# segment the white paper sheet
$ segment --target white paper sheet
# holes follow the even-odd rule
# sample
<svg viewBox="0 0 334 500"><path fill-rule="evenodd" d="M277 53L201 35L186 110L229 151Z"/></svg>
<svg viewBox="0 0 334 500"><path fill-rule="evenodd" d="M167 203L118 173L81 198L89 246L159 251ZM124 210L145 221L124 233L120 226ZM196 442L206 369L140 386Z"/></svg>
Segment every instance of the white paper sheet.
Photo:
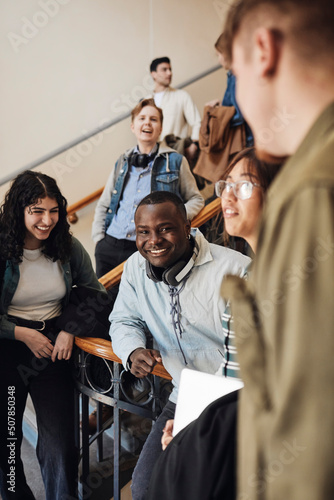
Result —
<svg viewBox="0 0 334 500"><path fill-rule="evenodd" d="M243 387L243 382L237 379L229 378L211 374L195 371L186 368L182 370L176 408L173 433L174 436L181 430L191 422L196 419L209 404L219 398Z"/></svg>

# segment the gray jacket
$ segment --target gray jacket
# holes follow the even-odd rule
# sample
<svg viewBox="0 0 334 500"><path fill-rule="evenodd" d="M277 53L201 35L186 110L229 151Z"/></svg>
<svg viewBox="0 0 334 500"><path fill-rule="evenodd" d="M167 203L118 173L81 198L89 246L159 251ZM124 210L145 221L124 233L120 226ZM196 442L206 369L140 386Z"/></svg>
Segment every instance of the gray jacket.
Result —
<svg viewBox="0 0 334 500"><path fill-rule="evenodd" d="M172 377L174 388L170 400L176 402L177 392L181 371L184 367L214 374L222 362L222 355L224 348L224 337L222 327L222 315L226 305L220 294L220 286L223 278L227 273L243 276L250 259L242 254L227 248L209 243L198 229L194 231L199 250L194 266L179 296L181 311L181 323L183 331L178 342L172 324L169 290L169 286L162 282L156 283L147 277L145 267L146 260L137 252L130 257L125 265L118 296L111 314L109 318L111 322L110 333L114 352L122 359L123 365L127 366L128 356L137 348L146 346L146 337L145 332L149 331L155 341L155 346L161 353L163 364Z"/></svg>

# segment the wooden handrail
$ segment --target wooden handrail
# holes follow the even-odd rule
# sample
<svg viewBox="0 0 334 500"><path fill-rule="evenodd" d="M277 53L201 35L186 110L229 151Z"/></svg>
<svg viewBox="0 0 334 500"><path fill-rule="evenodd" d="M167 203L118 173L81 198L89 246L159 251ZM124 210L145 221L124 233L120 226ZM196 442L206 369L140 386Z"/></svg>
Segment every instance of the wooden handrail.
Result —
<svg viewBox="0 0 334 500"><path fill-rule="evenodd" d="M92 203L98 199L99 199L102 193L104 188L102 187L84 198L73 204L67 208L67 214L69 221L69 222L73 223L77 222L78 219L76 215L76 212Z"/></svg>
<svg viewBox="0 0 334 500"><path fill-rule="evenodd" d="M193 219L191 223L192 227L198 227L206 222L216 215L221 211L221 203L219 197L209 204L202 209L197 216ZM99 280L107 290L119 283L121 278L125 261L100 278Z"/></svg>
<svg viewBox="0 0 334 500"><path fill-rule="evenodd" d="M86 197L68 207L67 210L67 214L70 222L73 223L77 222L76 212L92 203L100 198L104 188L100 188ZM212 202L201 210L197 216L193 219L192 224L193 227L198 227L217 214L220 210L220 199L218 198Z"/></svg>
<svg viewBox="0 0 334 500"><path fill-rule="evenodd" d="M197 216L195 216L193 220L191 222L191 226L194 227L199 227L216 215L221 211L221 201L219 197L211 202L200 211Z"/></svg>
<svg viewBox="0 0 334 500"><path fill-rule="evenodd" d="M86 337L75 337L75 343L78 347L86 352L99 357L122 364L121 360L113 351L112 346L110 341L102 339ZM172 378L161 363L157 363L154 367L152 373L156 375L165 379L172 380Z"/></svg>
<svg viewBox="0 0 334 500"><path fill-rule="evenodd" d="M114 286L120 282L124 267L125 262L123 262L100 278L99 280L102 284L107 290Z"/></svg>

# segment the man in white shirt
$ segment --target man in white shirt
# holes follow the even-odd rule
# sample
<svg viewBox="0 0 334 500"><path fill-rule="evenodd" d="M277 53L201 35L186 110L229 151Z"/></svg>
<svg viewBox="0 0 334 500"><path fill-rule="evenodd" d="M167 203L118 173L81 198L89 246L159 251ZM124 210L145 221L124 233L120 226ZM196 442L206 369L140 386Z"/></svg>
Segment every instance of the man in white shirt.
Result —
<svg viewBox="0 0 334 500"><path fill-rule="evenodd" d="M163 130L160 137L162 141L166 135L173 134L179 138L184 139L189 136L188 130L191 126L191 133L185 153L188 160L193 158L197 152L200 124L201 126L201 118L198 110L191 97L186 91L179 89L175 89L170 86L172 78L172 70L169 57L162 57L153 60L150 66L151 75L155 83L153 97L157 106L163 110L164 118Z"/></svg>

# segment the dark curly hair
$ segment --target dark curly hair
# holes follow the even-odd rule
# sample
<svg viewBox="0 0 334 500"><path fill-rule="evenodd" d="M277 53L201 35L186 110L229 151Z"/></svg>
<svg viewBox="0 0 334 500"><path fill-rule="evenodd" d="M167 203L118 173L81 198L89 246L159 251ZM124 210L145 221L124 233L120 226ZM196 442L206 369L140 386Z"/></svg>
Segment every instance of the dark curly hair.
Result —
<svg viewBox="0 0 334 500"><path fill-rule="evenodd" d="M53 199L58 203L59 213L59 218L57 223L44 243L42 252L54 261L59 260L64 263L70 256L72 241L72 237L69 224L67 220L67 202L61 193L55 180L50 176L37 172L26 170L15 178L10 188L5 197L4 202L0 208L0 255L3 260L12 260L16 262L22 261L24 243L26 232L26 228L24 218L24 209L28 206L36 204L40 200L46 197Z"/></svg>

